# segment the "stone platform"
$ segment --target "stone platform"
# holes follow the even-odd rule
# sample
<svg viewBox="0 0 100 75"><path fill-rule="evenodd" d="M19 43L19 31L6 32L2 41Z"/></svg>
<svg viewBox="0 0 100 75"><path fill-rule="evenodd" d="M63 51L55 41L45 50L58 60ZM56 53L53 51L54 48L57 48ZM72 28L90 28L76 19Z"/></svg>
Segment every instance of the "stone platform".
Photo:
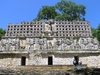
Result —
<svg viewBox="0 0 100 75"><path fill-rule="evenodd" d="M37 65L31 66L33 65L29 65L25 66L18 66L17 65L16 70L66 70L73 69L73 65L39 65L35 66ZM85 64L83 64L82 68L86 68L88 66Z"/></svg>

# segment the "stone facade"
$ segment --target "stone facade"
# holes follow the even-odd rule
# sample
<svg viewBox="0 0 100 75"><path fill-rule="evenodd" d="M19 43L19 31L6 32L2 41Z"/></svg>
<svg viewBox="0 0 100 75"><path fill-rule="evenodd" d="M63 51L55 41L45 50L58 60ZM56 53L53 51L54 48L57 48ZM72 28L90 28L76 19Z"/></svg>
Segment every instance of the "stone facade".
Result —
<svg viewBox="0 0 100 75"><path fill-rule="evenodd" d="M93 38L92 35L90 27L89 22L85 21L78 21L80 20L74 21L59 21L50 20L46 21L40 21L26 22L22 22L19 24L8 24L5 35L0 41L0 67L14 68L19 65L72 65L73 59L75 56L78 57L78 60L81 60L83 64L87 64L88 67L100 67L100 62L98 59L100 58L99 51L99 44L96 38ZM94 60L97 61L93 65Z"/></svg>
<svg viewBox="0 0 100 75"><path fill-rule="evenodd" d="M11 37L12 35L12 37L16 36L14 37L18 36L27 37L27 36L32 37L36 37L43 36L43 33L47 33L47 32L55 37L73 37L77 36L82 37L90 37L92 36L91 31L90 25L89 22L85 21L78 21L80 20L74 21L59 21L49 20L47 21L40 21L26 22L22 22L19 24L9 24L8 23L6 32L5 36ZM44 35L47 36L49 35Z"/></svg>
<svg viewBox="0 0 100 75"><path fill-rule="evenodd" d="M50 58L48 57L52 57L52 65L73 65L73 62L74 56L78 56L79 60L82 61L82 64L87 64L87 67L95 67L100 68L100 59L99 61L100 57L100 51L98 52L83 52L85 51L81 52L75 52L77 51L73 52L69 52L71 51L65 52L47 52L33 51L34 52L24 53L20 53L22 54L16 53L12 53L4 54L6 53L0 54L0 67L9 68L16 68L18 66L22 65L22 57L26 57L25 65L29 65L33 66L38 65L50 65L47 63L49 63L48 59Z"/></svg>
<svg viewBox="0 0 100 75"><path fill-rule="evenodd" d="M64 51L71 50L85 50L85 51L89 50L93 51L91 50L98 50L99 45L97 39L95 38L54 38L50 37L52 38L25 38L21 39L17 38L6 38L5 40L5 38L0 41L0 51L17 51L15 50L19 51L22 50L26 51L41 50L39 51L44 50L66 50Z"/></svg>
<svg viewBox="0 0 100 75"><path fill-rule="evenodd" d="M9 52L5 52L1 53L0 51L0 67L5 68L17 68L15 67L21 65L21 57L23 56L28 57L28 54L26 52L22 53L16 52L17 53L13 52L15 53Z"/></svg>

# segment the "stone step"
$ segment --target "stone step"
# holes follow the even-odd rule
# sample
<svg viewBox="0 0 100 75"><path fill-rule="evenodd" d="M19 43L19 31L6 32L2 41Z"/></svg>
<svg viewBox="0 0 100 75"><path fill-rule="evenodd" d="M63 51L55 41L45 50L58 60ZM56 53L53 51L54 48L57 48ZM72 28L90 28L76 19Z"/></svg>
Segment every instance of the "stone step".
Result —
<svg viewBox="0 0 100 75"><path fill-rule="evenodd" d="M64 70L73 69L73 65L39 65L35 66L31 65L26 65L28 66L18 66L17 65L16 70ZM87 66L88 65L84 64L83 63L82 68L86 68Z"/></svg>
<svg viewBox="0 0 100 75"><path fill-rule="evenodd" d="M0 73L0 75L15 75L15 73Z"/></svg>

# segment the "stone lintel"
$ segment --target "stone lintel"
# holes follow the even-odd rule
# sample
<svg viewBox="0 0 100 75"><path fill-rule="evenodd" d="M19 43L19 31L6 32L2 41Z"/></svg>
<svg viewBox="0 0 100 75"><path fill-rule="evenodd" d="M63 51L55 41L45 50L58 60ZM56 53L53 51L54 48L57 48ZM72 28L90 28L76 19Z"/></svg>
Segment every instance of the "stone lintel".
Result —
<svg viewBox="0 0 100 75"><path fill-rule="evenodd" d="M85 54L100 54L100 51L47 51L49 52L44 51L46 52L41 52L41 54L80 54L78 55Z"/></svg>
<svg viewBox="0 0 100 75"><path fill-rule="evenodd" d="M19 54L22 55L20 54L24 55L28 55L30 53L28 52L0 52L0 55L9 54Z"/></svg>

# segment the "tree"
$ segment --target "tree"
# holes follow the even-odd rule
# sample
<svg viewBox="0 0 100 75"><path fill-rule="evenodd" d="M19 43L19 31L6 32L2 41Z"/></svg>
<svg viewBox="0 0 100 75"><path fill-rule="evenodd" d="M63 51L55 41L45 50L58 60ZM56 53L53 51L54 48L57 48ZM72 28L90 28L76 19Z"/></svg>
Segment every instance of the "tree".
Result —
<svg viewBox="0 0 100 75"><path fill-rule="evenodd" d="M97 37L97 28L91 28L92 33L93 37Z"/></svg>
<svg viewBox="0 0 100 75"><path fill-rule="evenodd" d="M62 0L55 5L55 6L57 10L58 10L61 15L58 16L60 17L56 16L56 19L60 19L69 20L82 19L83 21L86 11L85 13L85 8L87 8L83 5L78 5L71 1L63 0Z"/></svg>
<svg viewBox="0 0 100 75"><path fill-rule="evenodd" d="M97 29L97 38L98 40L100 45L100 22Z"/></svg>
<svg viewBox="0 0 100 75"><path fill-rule="evenodd" d="M57 17L58 13L56 11L54 6L42 6L42 7L39 11L37 17L33 20L39 20L50 19L54 19L56 15Z"/></svg>
<svg viewBox="0 0 100 75"><path fill-rule="evenodd" d="M0 29L0 40L2 36L4 36L6 31L1 28Z"/></svg>
<svg viewBox="0 0 100 75"><path fill-rule="evenodd" d="M39 11L36 18L33 20L40 20L49 19L64 20L69 20L82 19L83 21L86 12L85 11L85 6L83 5L78 5L71 1L64 0L60 0L60 2L59 2L53 6L42 6L42 7Z"/></svg>

